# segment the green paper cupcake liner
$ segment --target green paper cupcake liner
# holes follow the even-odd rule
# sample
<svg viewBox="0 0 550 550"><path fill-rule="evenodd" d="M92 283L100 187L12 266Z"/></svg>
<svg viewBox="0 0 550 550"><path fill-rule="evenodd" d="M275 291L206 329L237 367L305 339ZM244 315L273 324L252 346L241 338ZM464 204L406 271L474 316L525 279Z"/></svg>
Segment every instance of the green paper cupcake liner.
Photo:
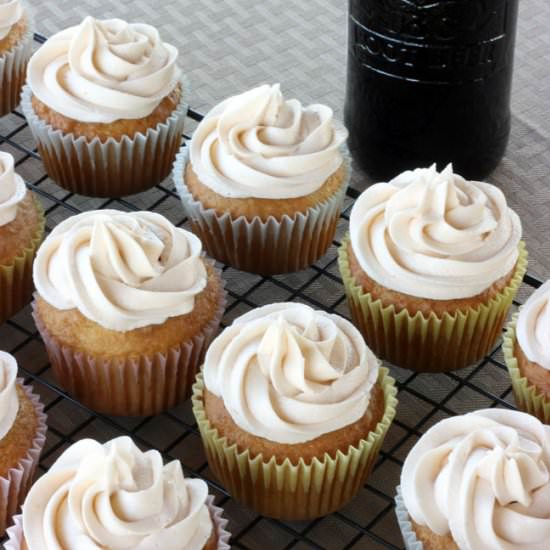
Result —
<svg viewBox="0 0 550 550"><path fill-rule="evenodd" d="M506 365L511 378L513 394L518 408L536 417L546 424L550 424L550 402L542 392L535 386L529 382L527 378L523 376L519 368L518 361L515 355L514 350L516 342L516 329L518 314L516 313L508 324L504 335L502 348Z"/></svg>
<svg viewBox="0 0 550 550"><path fill-rule="evenodd" d="M302 460L296 465L287 459L279 465L274 457L265 463L262 455L251 456L249 449L239 450L236 444L232 444L211 425L205 413L203 399L204 384L202 373L198 375L193 391L193 411L197 421L210 467L218 479L237 500L265 516L288 520L306 520L326 515L342 507L356 495L365 481L374 464L387 432L395 416L397 403L395 381L390 377L386 368L381 368L378 382L384 391L385 407L383 416L374 431L370 432L367 438L359 442L357 446L350 446L347 453L337 451L333 459L327 452L321 459L314 458L309 464Z"/></svg>

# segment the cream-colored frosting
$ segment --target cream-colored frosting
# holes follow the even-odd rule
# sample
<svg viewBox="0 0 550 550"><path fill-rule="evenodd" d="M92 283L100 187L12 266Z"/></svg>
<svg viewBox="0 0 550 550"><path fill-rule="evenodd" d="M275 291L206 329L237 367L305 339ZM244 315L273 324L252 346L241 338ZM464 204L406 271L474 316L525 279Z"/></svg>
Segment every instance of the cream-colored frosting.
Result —
<svg viewBox="0 0 550 550"><path fill-rule="evenodd" d="M254 198L277 199L301 197L315 192L342 164L343 158L339 148L347 139L347 131L342 127L336 128L333 119L333 112L329 107L316 104L304 108L297 99L285 100L278 85L264 85L224 101L207 114L194 132L190 146L190 157L193 169L202 182L221 196L233 198Z"/></svg>
<svg viewBox="0 0 550 550"><path fill-rule="evenodd" d="M163 99L173 91L182 73L177 65L178 52L176 48L162 41L157 30L151 25L128 23L119 19L98 20L88 16L80 25L66 29L52 36L31 58L28 68L28 82L34 95L53 110L75 120L94 123L110 123L119 119L139 119L150 115Z"/></svg>
<svg viewBox="0 0 550 550"><path fill-rule="evenodd" d="M65 451L49 470L32 487L23 505L23 529L29 550L90 550L94 549L115 550L202 550L212 533L213 525L206 502L208 491L206 483L198 479L184 479L181 463L174 461L164 466L160 453L155 450L142 453L129 437L120 437L103 445L90 439L81 440Z"/></svg>
<svg viewBox="0 0 550 550"><path fill-rule="evenodd" d="M18 204L25 198L27 191L26 186L22 178L14 171L14 159L12 155L4 152L0 152L0 227L13 221L16 217Z"/></svg>
<svg viewBox="0 0 550 550"><path fill-rule="evenodd" d="M190 232L176 227L163 216L149 212L126 213L114 210L101 210L87 212L68 218L53 229L39 249L33 266L35 286L41 297L57 309L64 310L76 308L86 317L111 330L126 331L145 326L165 323L168 318L189 313L193 310L196 296L207 285L207 272L201 256L202 245L199 239Z"/></svg>
<svg viewBox="0 0 550 550"><path fill-rule="evenodd" d="M443 420L426 432L411 450L405 461L401 477L401 487L405 504L412 519L440 536L450 534L461 550L545 550L550 548L550 428L531 415L511 410L488 409Z"/></svg>
<svg viewBox="0 0 550 550"><path fill-rule="evenodd" d="M368 407L372 388L378 379L379 363L355 327L345 319L295 303L278 303L256 309L237 319L214 340L207 352L204 365L205 385L210 392L223 399L226 409L240 428L256 436L280 443L293 444L311 440L354 423L364 415Z"/></svg>
<svg viewBox="0 0 550 550"><path fill-rule="evenodd" d="M16 418L19 407L19 402L16 389L16 381L18 368L17 363L14 357L6 352L0 351L0 440L10 431Z"/></svg>
<svg viewBox="0 0 550 550"><path fill-rule="evenodd" d="M22 18L24 11L20 0L0 0L0 40L4 39L9 33L12 27Z"/></svg>
<svg viewBox="0 0 550 550"><path fill-rule="evenodd" d="M550 280L537 289L533 294L521 308L517 323L517 337L520 347L527 358L532 362L536 363L546 369L550 371Z"/></svg>
<svg viewBox="0 0 550 550"><path fill-rule="evenodd" d="M513 270L518 258L522 228L518 215L508 207L502 191L488 183L469 181L453 173L451 164L439 174L434 164L431 168L404 172L389 183L379 183L368 188L357 200L352 210L350 220L350 232L352 248L364 272L384 287L413 296L439 300L467 298L478 295L488 289L493 283Z"/></svg>

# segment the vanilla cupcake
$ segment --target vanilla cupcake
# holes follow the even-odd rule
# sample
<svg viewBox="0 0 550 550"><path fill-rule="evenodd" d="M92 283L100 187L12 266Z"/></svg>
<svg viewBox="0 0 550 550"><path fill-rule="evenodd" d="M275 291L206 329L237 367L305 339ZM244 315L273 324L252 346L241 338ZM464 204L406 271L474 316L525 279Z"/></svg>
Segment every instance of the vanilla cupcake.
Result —
<svg viewBox="0 0 550 550"><path fill-rule="evenodd" d="M196 129L190 143L182 150L174 167L174 180L195 233L199 235L210 255L222 262L249 272L269 274L297 271L308 267L324 254L332 242L349 178L349 164L340 151L348 132L334 122L332 109L323 105L302 106L298 99L285 100L278 85L264 85L224 101L209 112Z"/></svg>
<svg viewBox="0 0 550 550"><path fill-rule="evenodd" d="M396 512L407 550L437 549L454 550L542 550L550 547L550 429L532 416L512 410L487 409L443 420L426 432L411 450L404 463L396 503Z"/></svg>
<svg viewBox="0 0 550 550"><path fill-rule="evenodd" d="M225 293L222 279L212 262L203 258L200 240L186 230L176 227L161 215L149 212L126 213L113 210L102 210L83 213L65 220L51 232L39 250L34 267L34 277L37 293L33 304L35 321L46 346L52 366L60 384L72 395L94 410L114 415L151 415L179 404L189 396L196 372L201 363L207 346L217 330L225 305Z"/></svg>
<svg viewBox="0 0 550 550"><path fill-rule="evenodd" d="M22 516L9 532L10 537L5 550L81 550L85 548L101 548L107 550L138 549L189 550L229 550L229 534L225 529L227 521L222 518L222 510L214 506L206 484L203 480L184 478L181 463L174 461L164 466L160 452L154 450L143 452L127 437L121 437L104 444L88 439L79 441L67 449L52 466L33 486L24 504Z"/></svg>
<svg viewBox="0 0 550 550"><path fill-rule="evenodd" d="M345 238L339 252L339 264L354 321L375 353L397 365L419 371L446 371L467 366L479 360L493 349L526 270L527 256L521 237L522 229L518 215L509 208L502 191L488 183L468 181L453 173L451 165L440 174L434 167L405 172L390 182L373 185L357 199L350 216L350 235Z"/></svg>
<svg viewBox="0 0 550 550"><path fill-rule="evenodd" d="M13 516L17 513L31 485L46 438L46 417L38 397L32 391L31 387L23 384L23 380L17 378L18 367L15 358L7 353L0 351L0 537L4 536L6 528L11 525Z"/></svg>
<svg viewBox="0 0 550 550"><path fill-rule="evenodd" d="M0 116L4 116L16 108L20 101L21 90L25 81L27 64L32 52L33 30L33 23L30 11L27 5L20 0L0 0Z"/></svg>
<svg viewBox="0 0 550 550"><path fill-rule="evenodd" d="M207 352L202 373L194 387L193 408L203 440L209 464L213 472L234 497L261 514L291 520L308 519L324 515L342 507L359 491L373 465L388 429L395 415L396 391L393 380L365 344L359 332L346 319L318 311L302 304L280 303L258 308L237 319L214 340Z"/></svg>
<svg viewBox="0 0 550 550"><path fill-rule="evenodd" d="M27 83L22 96L22 105L48 174L58 184L68 190L86 195L116 197L140 192L157 184L167 177L180 144L187 108L188 87L177 64L178 49L162 41L157 30L150 25L125 22L119 19L102 20L86 17L81 24L55 34L32 56L28 66Z"/></svg>

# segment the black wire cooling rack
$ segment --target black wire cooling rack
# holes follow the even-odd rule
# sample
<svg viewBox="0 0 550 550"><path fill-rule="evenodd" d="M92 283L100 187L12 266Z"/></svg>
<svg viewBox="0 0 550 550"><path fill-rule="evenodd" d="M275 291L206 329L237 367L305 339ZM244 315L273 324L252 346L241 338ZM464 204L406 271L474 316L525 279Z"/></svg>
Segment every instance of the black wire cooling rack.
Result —
<svg viewBox="0 0 550 550"><path fill-rule="evenodd" d="M399 404L397 417L388 434L382 451L372 473L356 499L341 510L329 516L308 522L282 522L260 516L236 502L212 476L204 456L199 433L192 414L190 402L156 417L135 419L107 417L93 412L71 398L58 387L53 377L46 353L27 308L0 327L0 348L16 355L23 376L42 397L48 416L49 431L39 470L42 474L67 447L77 440L90 436L102 442L121 435L129 435L143 448L157 448L167 460L181 460L186 475L204 478L230 521L229 529L232 533L232 547L243 549L373 549L402 549L403 544L393 511L393 498L404 458L419 436L435 423L446 417L488 407L514 407L510 384L499 345L477 365L452 373L433 375L420 375L388 365L398 382ZM66 217L91 209L152 210L162 213L178 226L187 226L179 198L170 179L147 192L122 199L91 199L67 192L55 185L45 174L24 117L19 110L0 120L0 148L16 157L16 168L41 200L47 215L47 232ZM312 267L299 273L270 277L252 275L221 265L228 288L228 304L223 326L248 310L274 301L297 301L350 318L337 265L337 248L347 228L350 208L360 192L349 189L335 240L327 254ZM520 291L516 307L542 282L528 274ZM188 126L193 126L202 116L190 109ZM35 35L36 42L44 42L46 37Z"/></svg>

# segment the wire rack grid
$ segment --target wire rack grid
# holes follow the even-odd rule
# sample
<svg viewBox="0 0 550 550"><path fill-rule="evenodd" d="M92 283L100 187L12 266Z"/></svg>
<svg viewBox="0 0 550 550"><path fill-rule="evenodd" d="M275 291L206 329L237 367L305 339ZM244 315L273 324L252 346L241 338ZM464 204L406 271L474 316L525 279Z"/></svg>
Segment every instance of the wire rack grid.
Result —
<svg viewBox="0 0 550 550"><path fill-rule="evenodd" d="M54 380L46 353L27 307L0 327L0 348L14 354L18 359L22 376L32 384L47 407L49 429L46 446L40 462L39 473L43 473L68 446L82 438L91 437L103 442L119 435L129 435L144 449L157 448L167 460L180 460L186 476L197 476L206 480L219 505L223 507L232 533L232 547L243 549L355 549L401 549L403 545L393 511L395 490L404 458L419 436L435 423L446 417L488 407L514 407L510 384L499 345L477 365L455 372L438 375L421 375L388 365L398 383L399 395L398 415L389 433L374 469L358 496L347 506L332 515L307 522L283 522L263 517L240 505L216 481L208 467L189 402L156 417L135 419L107 417L93 412L64 393ZM124 210L153 210L167 216L175 225L187 227L180 201L170 179L144 193L121 199L92 199L67 192L55 185L44 172L24 116L17 110L0 121L0 148L15 155L17 170L40 199L47 214L47 232L65 218L85 210L108 208ZM312 267L299 273L264 278L220 265L227 283L228 303L223 326L250 309L275 301L297 301L350 318L337 265L337 248L347 228L350 208L360 192L350 187L334 242L327 254ZM516 308L542 282L528 274L517 297ZM201 120L201 114L191 109L187 128ZM45 41L44 36L36 34L35 39L39 44Z"/></svg>

